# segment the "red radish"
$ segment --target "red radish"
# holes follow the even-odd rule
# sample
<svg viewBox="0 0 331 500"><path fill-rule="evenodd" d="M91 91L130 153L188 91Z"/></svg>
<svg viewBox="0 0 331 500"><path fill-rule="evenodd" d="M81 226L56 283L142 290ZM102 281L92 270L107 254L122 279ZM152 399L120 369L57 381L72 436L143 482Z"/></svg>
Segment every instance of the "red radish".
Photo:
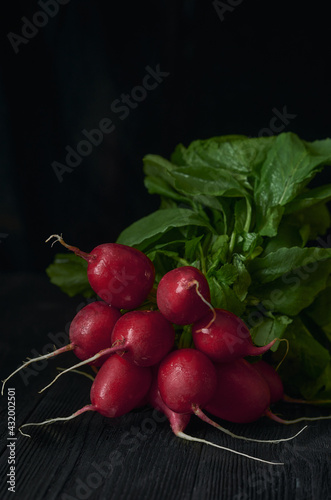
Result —
<svg viewBox="0 0 331 500"><path fill-rule="evenodd" d="M191 324L206 315L210 309L213 309L210 303L210 292L208 283L203 273L193 266L184 266L172 270L165 274L161 279L158 285L157 292L157 304L159 309L168 320L178 325Z"/></svg>
<svg viewBox="0 0 331 500"><path fill-rule="evenodd" d="M263 360L260 360L252 364L252 365L262 376L269 386L271 403L276 403L284 398L284 390L282 381L277 371L268 363Z"/></svg>
<svg viewBox="0 0 331 500"><path fill-rule="evenodd" d="M67 421L87 411L95 411L106 417L112 418L121 416L129 412L139 404L147 393L150 387L152 379L152 373L150 368L136 366L116 354L106 360L98 372L92 385L90 393L91 404L85 406L68 417L62 417L51 419L38 423L30 423L22 425L19 429L22 434L28 436L20 430L27 426L35 426L44 425L59 421Z"/></svg>
<svg viewBox="0 0 331 500"><path fill-rule="evenodd" d="M183 432L189 423L191 416L189 413L183 414L177 413L173 411L166 405L161 397L157 381L157 376L154 376L152 383L147 396L148 397L148 401L152 407L163 413L168 418L171 428L173 432L176 436L181 432Z"/></svg>
<svg viewBox="0 0 331 500"><path fill-rule="evenodd" d="M249 330L245 323L239 317L232 313L223 309L215 308L214 313L210 312L203 318L194 323L192 330L193 341L196 348L207 355L211 359L215 362L227 362L250 355L256 356L262 354L268 350L279 339L275 339L265 346L259 347L254 346Z"/></svg>
<svg viewBox="0 0 331 500"><path fill-rule="evenodd" d="M217 376L217 388L213 396L204 407L209 412L213 415L231 422L242 423L252 422L264 415L270 404L270 391L267 383L256 369L244 359L238 359L232 362L215 364L215 368Z"/></svg>
<svg viewBox="0 0 331 500"><path fill-rule="evenodd" d="M117 353L122 353L122 357L126 358L130 362L139 366L152 366L160 362L166 355L174 345L175 337L175 331L173 325L158 311L130 311L122 315L120 319L116 322L112 335L112 347L104 349L90 358L67 369L56 376L53 381L41 390L42 392L55 382L61 375L88 363L93 363L102 357Z"/></svg>
<svg viewBox="0 0 331 500"><path fill-rule="evenodd" d="M205 406L208 401L212 398L216 390L217 382L216 372L212 362L202 352L189 348L184 348L172 352L165 357L160 364L158 375L158 384L161 396L166 405L172 410L178 413L195 413L200 408Z"/></svg>
<svg viewBox="0 0 331 500"><path fill-rule="evenodd" d="M150 293L154 283L155 271L153 264L149 258L143 253L136 249L125 245L113 243L102 244L96 247L89 253L84 252L76 247L66 244L61 236L57 235L52 235L45 241L49 241L53 237L64 246L88 262L87 272L88 280L93 290L106 302L119 309L124 309L128 310L137 308L141 305Z"/></svg>
<svg viewBox="0 0 331 500"><path fill-rule="evenodd" d="M111 338L113 329L118 321L122 316L119 310L101 301L96 301L86 306L77 313L70 325L69 336L74 353L79 359L86 360L101 350L110 347L112 343ZM94 361L95 366L101 366L105 358Z"/></svg>
<svg viewBox="0 0 331 500"><path fill-rule="evenodd" d="M242 358L231 362L215 364L217 376L217 388L212 399L203 408L213 415L228 421L238 423L249 423L257 420L261 417L265 416L280 423L287 424L297 423L302 421L330 419L331 416L312 417L314 418L305 417L293 420L284 420L272 413L269 407L271 399L269 387L267 383L259 372L252 365ZM306 426L295 435L284 439L269 441L263 441L237 436L235 437L261 442L272 442L277 443L290 440L294 438L306 428ZM210 423L214 425L212 421Z"/></svg>
<svg viewBox="0 0 331 500"><path fill-rule="evenodd" d="M119 310L101 301L97 301L89 304L82 308L76 315L70 324L69 333L70 342L69 344L50 353L29 360L22 365L3 381L2 390L2 395L4 389L5 383L16 373L30 364L34 362L53 357L64 352L72 350L77 357L82 360L86 360L103 349L111 346L111 335L114 325L121 316L121 314ZM95 364L99 366L105 361L106 357L96 360Z"/></svg>
<svg viewBox="0 0 331 500"><path fill-rule="evenodd" d="M134 311L128 312L122 316L115 326L112 333L112 344L118 350L124 351L123 357L140 366L151 366L160 362L174 346L175 338L175 331L173 325L158 311L144 310L146 311Z"/></svg>
<svg viewBox="0 0 331 500"><path fill-rule="evenodd" d="M203 439L194 437L184 433L184 431L189 423L191 415L188 413L182 414L172 411L164 402L160 393L157 381L157 377L154 377L148 394L148 399L151 406L164 414L168 419L173 433L178 437L185 440L202 443L234 453L255 460L273 464L274 465L281 465L280 463L268 462L258 458L242 453L233 450L229 448L224 447Z"/></svg>

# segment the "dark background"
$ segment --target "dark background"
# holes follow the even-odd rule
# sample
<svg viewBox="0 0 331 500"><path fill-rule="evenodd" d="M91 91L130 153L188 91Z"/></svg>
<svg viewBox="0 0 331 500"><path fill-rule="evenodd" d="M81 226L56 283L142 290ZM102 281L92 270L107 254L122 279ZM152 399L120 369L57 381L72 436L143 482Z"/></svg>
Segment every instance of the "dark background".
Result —
<svg viewBox="0 0 331 500"><path fill-rule="evenodd" d="M213 2L176 0L152 2L118 3L90 0L69 0L26 44L20 43L16 55L8 36L9 32L22 36L23 15L30 21L41 8L37 1L6 2L1 18L0 126L1 130L0 163L1 173L0 196L0 270L43 272L59 248L45 245L44 241L51 233L62 233L67 242L88 251L101 242L113 241L128 224L158 208L158 199L148 194L143 184L142 159L146 153L155 153L168 157L179 141L187 145L193 140L217 135L237 133L255 136L268 126L276 108L280 113L284 108L295 117L284 128L307 140L322 139L331 135L330 119L330 58L329 15L326 4L306 4L282 2L228 0L229 8L221 14L222 7L216 8ZM66 146L74 148L83 138L82 129L93 130L105 116L113 121L115 128L71 173L64 173L61 184L51 167L54 160L65 164ZM146 98L123 120L109 108L113 102L142 82L147 66L157 67L170 74L153 90L148 91ZM326 183L330 176L327 171L315 182Z"/></svg>

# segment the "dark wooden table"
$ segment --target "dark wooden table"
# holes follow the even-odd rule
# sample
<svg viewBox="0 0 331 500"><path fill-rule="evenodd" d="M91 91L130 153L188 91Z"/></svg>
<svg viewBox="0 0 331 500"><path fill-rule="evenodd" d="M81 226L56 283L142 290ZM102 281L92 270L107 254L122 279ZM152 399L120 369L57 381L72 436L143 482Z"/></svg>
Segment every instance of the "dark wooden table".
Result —
<svg viewBox="0 0 331 500"><path fill-rule="evenodd" d="M1 482L0 498L17 500L136 499L253 500L257 499L288 500L298 499L317 500L331 499L330 462L331 440L331 425L327 420L309 423L308 428L294 440L276 445L251 443L231 438L195 418L191 420L186 433L268 460L284 462L284 466L267 465L206 445L184 441L174 436L163 416L149 408L144 408L112 421L92 412L81 415L73 421L28 429L32 438L25 438L16 432L16 441L8 440L7 418L8 412L8 388L14 389L16 406L16 428L23 423L42 421L49 418L69 415L89 402L90 379L77 374L66 374L44 393L37 394L58 373L56 367L68 367L77 361L73 353L66 353L55 359L34 365L22 375L18 374L8 382L1 400L1 455L0 460ZM81 298L69 298L49 283L46 275L22 274L0 275L1 333L1 380L5 377L26 358L41 353L46 345L66 340L69 324L79 307L87 303ZM290 436L302 428L302 424L284 426L262 418L259 422L247 425L223 424L235 433L262 439L276 439ZM277 412L293 418L303 414L310 415L327 414L326 410L285 405L277 407ZM8 491L9 458L15 458L15 493ZM6 445L11 442L15 444L11 448Z"/></svg>

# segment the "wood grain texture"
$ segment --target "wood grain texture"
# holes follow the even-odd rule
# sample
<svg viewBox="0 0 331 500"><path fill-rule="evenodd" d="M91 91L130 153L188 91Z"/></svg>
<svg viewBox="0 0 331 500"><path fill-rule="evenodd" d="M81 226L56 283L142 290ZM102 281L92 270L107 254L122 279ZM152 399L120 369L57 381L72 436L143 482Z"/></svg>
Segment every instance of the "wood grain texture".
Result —
<svg viewBox="0 0 331 500"><path fill-rule="evenodd" d="M175 437L163 415L149 408L138 409L123 417L111 420L94 413L86 413L69 422L31 428L31 439L17 435L16 448L16 494L7 491L8 456L6 423L7 413L7 389L1 400L0 498L20 500L113 500L175 499L188 500L261 500L318 500L331 498L330 463L331 439L330 422L322 421L309 423L308 428L293 441L276 445L252 443L233 439L193 417L187 429L188 434L268 460L285 462L285 466L273 466L260 463L203 444L187 442ZM49 283L47 277L29 274L1 276L0 294L1 312L1 380L18 366L35 348L39 353L49 341L49 333L65 333L68 324L82 304L82 299L69 299ZM67 367L74 363L76 359L72 353L66 353L42 366L25 380L18 373L7 385L15 388L17 426L29 422L38 422L49 418L69 415L89 402L90 380L74 373L65 375L42 395L37 392L55 376L57 366ZM223 424L237 434L264 439L275 439L292 435L304 425L283 426L263 418L251 425ZM329 410L282 404L276 410L288 417L294 418L303 414L310 415L327 414Z"/></svg>

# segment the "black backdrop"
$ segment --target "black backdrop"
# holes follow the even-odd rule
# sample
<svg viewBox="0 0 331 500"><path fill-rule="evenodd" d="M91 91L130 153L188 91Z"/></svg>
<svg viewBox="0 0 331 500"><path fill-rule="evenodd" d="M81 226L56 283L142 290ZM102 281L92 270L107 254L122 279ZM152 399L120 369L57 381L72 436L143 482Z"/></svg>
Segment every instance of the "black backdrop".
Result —
<svg viewBox="0 0 331 500"><path fill-rule="evenodd" d="M43 241L49 234L62 232L68 242L88 251L101 242L113 241L127 225L158 207L158 199L148 194L143 185L142 158L147 152L169 156L176 144L223 134L238 133L254 136L276 131L272 126L295 132L308 141L330 136L330 42L327 4L303 4L299 2L270 2L242 0L208 1L179 0L112 3L99 0L26 1L5 2L2 7L1 22L0 122L1 132L0 161L1 174L0 195L0 269L42 272L59 249L47 247ZM60 181L53 168L54 162L65 164L67 147L75 149L85 138L83 132L111 124L104 119L111 120L115 128L70 171L64 172ZM119 101L130 95L126 110L119 111ZM326 182L330 176L327 170L316 182ZM155 79L145 77L151 71L163 73ZM137 88L143 81L148 90Z"/></svg>

